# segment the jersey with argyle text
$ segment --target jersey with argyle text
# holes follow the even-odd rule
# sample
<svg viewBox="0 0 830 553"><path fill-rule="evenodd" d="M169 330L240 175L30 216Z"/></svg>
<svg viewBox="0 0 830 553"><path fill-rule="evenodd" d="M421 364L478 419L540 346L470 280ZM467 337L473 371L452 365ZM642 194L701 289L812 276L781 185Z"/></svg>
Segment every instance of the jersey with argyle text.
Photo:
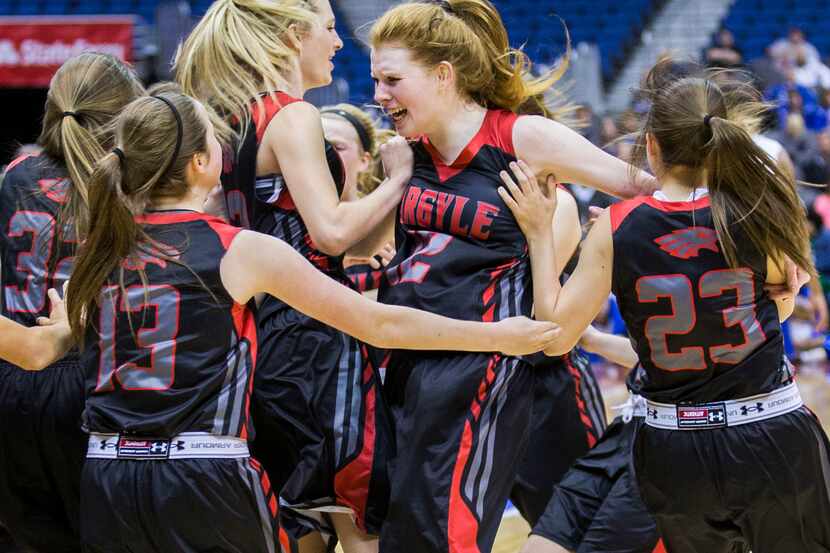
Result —
<svg viewBox="0 0 830 553"><path fill-rule="evenodd" d="M225 154L222 181L230 221L233 225L251 229L279 238L290 245L320 270L341 283L350 285L342 264L342 256L330 256L318 250L312 240L306 226L295 205L282 175L276 174L257 176L256 169L257 153L268 125L283 107L302 100L278 91L275 95L262 94L262 109L252 102L252 118L241 147L234 155ZM342 191L344 176L342 161L334 148L326 141L325 146L328 164L339 195ZM259 309L260 316L265 317L270 312L282 308L284 304L272 297L266 297Z"/></svg>
<svg viewBox="0 0 830 553"><path fill-rule="evenodd" d="M510 172L508 163L516 160L512 142L512 128L518 116L506 110L489 110L479 131L452 164L447 165L425 137L414 145L414 172L401 203L396 224L397 255L386 271L380 287L379 301L412 307L459 319L485 321L497 321L511 316L531 314L532 288L527 243L514 217L497 192L502 183L498 173L503 170Z"/></svg>
<svg viewBox="0 0 830 553"><path fill-rule="evenodd" d="M82 361L86 376L86 408L83 422L90 432L127 434L136 436L170 438L183 432L205 432L225 436L248 437L251 432L248 409L257 348L255 323L252 311L246 306L235 303L221 283L220 263L233 239L241 229L231 226L216 218L186 210L152 212L138 218L150 239L115 270L101 291L100 308L91 315L94 323L88 331ZM140 270L146 274L147 284L143 285ZM123 269L123 288L119 279Z"/></svg>
<svg viewBox="0 0 830 553"><path fill-rule="evenodd" d="M68 197L71 183L64 165L43 155L18 158L9 165L0 192L0 265L2 269L2 314L26 326L33 326L38 316L47 316L50 308L47 291L51 286L60 291L71 270L75 244L73 227L67 224L60 230L60 212Z"/></svg>
<svg viewBox="0 0 830 553"><path fill-rule="evenodd" d="M709 196L691 202L669 202L650 197L642 197L612 205L610 213L613 235L613 289L633 344L645 370L640 390L642 395L655 401L668 403L717 401L740 398L770 391L778 386L783 344L776 305L765 292L766 259L737 226L733 225L735 242L739 247L739 267L730 268L722 252L712 219Z"/></svg>

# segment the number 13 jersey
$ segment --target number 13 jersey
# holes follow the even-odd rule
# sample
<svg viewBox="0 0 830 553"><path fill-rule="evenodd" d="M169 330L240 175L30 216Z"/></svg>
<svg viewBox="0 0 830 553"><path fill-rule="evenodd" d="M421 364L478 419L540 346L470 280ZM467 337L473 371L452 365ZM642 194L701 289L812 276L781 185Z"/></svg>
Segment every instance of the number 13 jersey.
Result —
<svg viewBox="0 0 830 553"><path fill-rule="evenodd" d="M766 257L757 250L738 225L732 225L740 266L734 270L727 264L713 224L709 200L708 196L692 202L669 202L650 197L643 197L615 204L610 209L613 238L613 288L634 347L646 371L641 394L657 402L701 402L734 399L771 391L779 385L779 371L784 353L777 308L764 289L766 277Z"/></svg>
<svg viewBox="0 0 830 553"><path fill-rule="evenodd" d="M138 219L151 241L123 262L123 290L120 284L120 268L115 270L102 290L99 307L93 314L82 358L86 379L86 409L83 422L90 432L129 434L153 438L170 438L183 432L206 432L216 435L249 438L251 431L248 409L257 350L256 331L253 314L247 306L236 304L222 285L219 266L233 239L241 229L226 224L218 218L191 211L173 210L148 213ZM142 282L139 270L146 272L147 284Z"/></svg>
<svg viewBox="0 0 830 553"><path fill-rule="evenodd" d="M507 110L489 110L479 131L451 165L447 165L425 137L414 145L414 172L400 205L396 231L397 254L382 280L378 298L382 303L403 305L463 320L496 321L512 316L531 314L532 288L526 241L513 216L496 191L502 184L498 172L509 169L508 164L516 159L512 143L512 130L517 116Z"/></svg>

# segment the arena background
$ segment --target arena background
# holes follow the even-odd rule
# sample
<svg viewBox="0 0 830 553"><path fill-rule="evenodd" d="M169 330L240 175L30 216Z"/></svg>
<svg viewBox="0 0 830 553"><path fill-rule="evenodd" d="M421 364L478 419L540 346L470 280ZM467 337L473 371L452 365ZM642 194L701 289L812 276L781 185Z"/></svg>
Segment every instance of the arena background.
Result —
<svg viewBox="0 0 830 553"><path fill-rule="evenodd" d="M662 55L748 71L772 105L766 133L782 143L791 157L798 178L824 186L830 179L830 135L827 126L830 103L830 69L825 64L830 53L830 33L825 32L830 15L830 0L496 0L515 47L523 47L540 69L560 62L566 46L563 20L571 37L570 68L562 86L572 100L582 106L577 113L582 125L580 133L624 159L632 148L622 135L635 129L645 107L631 91L646 69ZM64 59L85 49L110 51L133 63L147 84L170 78L170 63L177 44L209 6L210 0L0 0L0 105L4 106L0 128L0 164L5 164L37 137L49 77ZM318 105L347 101L363 105L371 103L372 90L365 36L371 22L396 1L389 0L332 0L344 46L336 58L335 80L328 88L311 92L307 98ZM798 367L806 400L827 425L830 420L830 385L828 381L828 314L824 294L802 297L789 327L788 351ZM800 186L800 193L815 222L815 256L824 284L830 283L830 200L823 188ZM620 369L599 359L594 359L608 405L623 403L625 392ZM527 533L526 524L508 511L495 548L496 553L517 552ZM606 205L612 200L593 191L572 187L583 214L589 205ZM607 312L596 324L618 333L625 332L611 299Z"/></svg>

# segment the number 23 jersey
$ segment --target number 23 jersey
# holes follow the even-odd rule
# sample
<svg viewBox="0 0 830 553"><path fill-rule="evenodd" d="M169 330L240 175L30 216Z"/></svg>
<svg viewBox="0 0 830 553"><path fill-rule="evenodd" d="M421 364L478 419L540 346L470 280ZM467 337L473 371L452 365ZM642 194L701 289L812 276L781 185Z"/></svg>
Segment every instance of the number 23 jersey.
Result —
<svg viewBox="0 0 830 553"><path fill-rule="evenodd" d="M512 130L517 116L507 110L489 110L479 131L451 165L447 165L425 137L414 145L414 171L399 208L396 230L397 254L382 280L378 298L383 303L409 306L463 320L496 321L512 316L531 314L532 288L526 241L513 216L496 191L502 183L498 172L509 169L508 164L516 159L512 143Z"/></svg>
<svg viewBox="0 0 830 553"><path fill-rule="evenodd" d="M610 209L613 238L613 288L634 347L646 371L640 393L654 401L671 403L716 401L741 398L770 391L778 386L783 353L783 344L776 305L765 292L766 260L736 224L732 227L740 264L735 270L727 264L713 224L709 200L707 196L692 202L669 202L650 197L643 197L615 204Z"/></svg>

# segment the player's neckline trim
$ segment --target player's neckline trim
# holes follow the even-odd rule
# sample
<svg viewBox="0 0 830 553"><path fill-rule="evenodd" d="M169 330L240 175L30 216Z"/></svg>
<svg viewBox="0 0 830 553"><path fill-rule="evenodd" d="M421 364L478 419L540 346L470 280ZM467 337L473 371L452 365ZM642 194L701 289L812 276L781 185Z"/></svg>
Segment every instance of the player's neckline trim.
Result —
<svg viewBox="0 0 830 553"><path fill-rule="evenodd" d="M652 196L648 196L644 198L644 203L645 203L656 209L667 212L688 211L705 208L711 206L709 194L693 201L670 201L658 199Z"/></svg>
<svg viewBox="0 0 830 553"><path fill-rule="evenodd" d="M466 167L475 156L479 149L481 137L491 124L491 120L494 116L496 110L488 109L482 122L479 128L464 147L456 158L451 163L447 163L439 151L431 143L426 135L422 136L422 141L436 166L442 166L455 169Z"/></svg>
<svg viewBox="0 0 830 553"><path fill-rule="evenodd" d="M159 210L147 211L143 214L136 216L135 221L140 224L167 224L189 222L200 220L210 221L214 220L223 222L215 216L201 212L184 209L172 209L170 210Z"/></svg>

